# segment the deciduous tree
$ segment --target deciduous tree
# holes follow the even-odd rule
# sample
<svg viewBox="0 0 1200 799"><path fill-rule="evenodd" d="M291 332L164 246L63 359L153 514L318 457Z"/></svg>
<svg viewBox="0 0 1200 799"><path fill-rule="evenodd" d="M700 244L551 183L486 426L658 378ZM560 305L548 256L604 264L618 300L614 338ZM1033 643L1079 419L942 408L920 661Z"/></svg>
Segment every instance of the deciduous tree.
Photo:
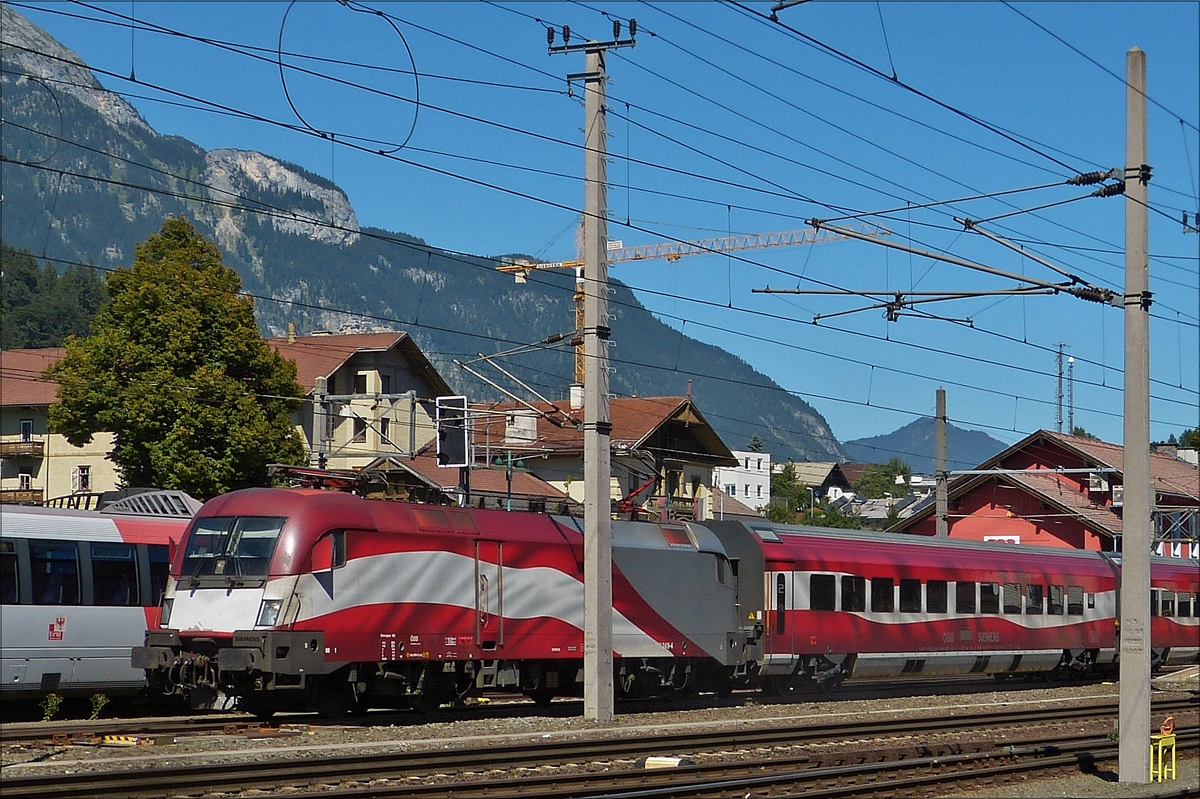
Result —
<svg viewBox="0 0 1200 799"><path fill-rule="evenodd" d="M220 251L182 218L168 218L157 233L138 246L132 267L111 272L106 280L110 298L93 320L90 336L72 338L66 342L66 355L46 375L59 383L58 402L50 407L50 426L77 446L90 442L97 431L115 433L114 460L126 485L180 489L204 499L238 488L266 484L268 463L303 463L304 448L289 416L299 406L303 393L296 381L295 364L279 356L263 341L255 323L252 299L240 295L241 281L235 271L223 264Z"/></svg>

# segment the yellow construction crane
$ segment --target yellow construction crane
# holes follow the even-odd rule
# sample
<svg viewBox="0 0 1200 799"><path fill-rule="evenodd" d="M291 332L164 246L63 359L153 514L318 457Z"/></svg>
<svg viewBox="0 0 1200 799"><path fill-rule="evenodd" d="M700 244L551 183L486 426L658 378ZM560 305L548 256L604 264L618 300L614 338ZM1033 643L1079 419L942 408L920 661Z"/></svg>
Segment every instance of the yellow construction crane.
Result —
<svg viewBox="0 0 1200 799"><path fill-rule="evenodd" d="M817 244L851 237L825 229L806 228L801 230L762 234L746 234L681 242L676 241L628 247L621 247L619 242L610 240L607 258L609 264L663 258L674 262L685 256L723 253L756 249ZM578 258L570 261L536 263L523 259L503 263L496 267L498 271L513 274L518 283L524 283L532 272L541 270L576 269L575 305L576 331L582 330L584 325L583 314L583 260ZM889 235L890 231L871 224L859 223L855 230L862 235L873 237ZM583 380L584 364L582 344L576 344L575 381L581 384Z"/></svg>

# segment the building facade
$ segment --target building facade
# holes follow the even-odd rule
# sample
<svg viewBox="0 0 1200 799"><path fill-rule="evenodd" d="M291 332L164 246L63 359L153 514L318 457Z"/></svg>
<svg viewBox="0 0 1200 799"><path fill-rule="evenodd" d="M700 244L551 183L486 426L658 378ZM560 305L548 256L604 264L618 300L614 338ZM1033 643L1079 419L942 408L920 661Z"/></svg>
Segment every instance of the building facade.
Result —
<svg viewBox="0 0 1200 799"><path fill-rule="evenodd" d="M953 480L948 488L948 529L951 538L1114 552L1122 551L1123 519L1123 447L1100 440L1040 430L980 465L975 471L985 473L965 475ZM1152 510L1155 553L1170 557L1200 558L1200 474L1194 465L1166 453L1152 452L1150 457L1154 499ZM907 518L889 528L893 531L934 536L936 524L934 501L929 497Z"/></svg>
<svg viewBox="0 0 1200 799"><path fill-rule="evenodd" d="M770 454L765 452L735 451L731 452L738 461L736 466L719 466L714 469L713 484L727 496L750 508L764 508L770 505L772 464Z"/></svg>
<svg viewBox="0 0 1200 799"><path fill-rule="evenodd" d="M72 446L64 436L49 432L48 409L56 399L57 384L42 377L45 370L63 356L62 348L8 350L0 352L0 503L18 503L33 504L74 494L82 494L112 490L119 484L115 467L107 457L115 439L111 433L97 433L89 444L79 447Z"/></svg>

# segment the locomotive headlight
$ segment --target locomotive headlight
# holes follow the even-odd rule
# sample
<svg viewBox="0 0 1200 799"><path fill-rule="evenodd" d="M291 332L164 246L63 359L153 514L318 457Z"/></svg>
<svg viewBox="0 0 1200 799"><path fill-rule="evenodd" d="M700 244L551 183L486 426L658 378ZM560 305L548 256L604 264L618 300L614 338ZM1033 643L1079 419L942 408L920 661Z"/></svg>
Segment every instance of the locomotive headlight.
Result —
<svg viewBox="0 0 1200 799"><path fill-rule="evenodd" d="M164 598L161 604L160 623L160 627L166 627L169 623L173 607L173 598Z"/></svg>
<svg viewBox="0 0 1200 799"><path fill-rule="evenodd" d="M282 600L278 599L267 599L262 601L257 622L257 626L274 626L277 622L281 608Z"/></svg>

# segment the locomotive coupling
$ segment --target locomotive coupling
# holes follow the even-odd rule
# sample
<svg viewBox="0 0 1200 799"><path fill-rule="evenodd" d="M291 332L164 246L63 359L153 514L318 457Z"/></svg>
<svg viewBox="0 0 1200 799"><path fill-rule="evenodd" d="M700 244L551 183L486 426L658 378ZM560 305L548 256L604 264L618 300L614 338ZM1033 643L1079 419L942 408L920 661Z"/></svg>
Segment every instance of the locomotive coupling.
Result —
<svg viewBox="0 0 1200 799"><path fill-rule="evenodd" d="M131 666L136 669L154 670L169 668L182 648L181 641L176 631L151 631L146 633L145 646L141 647L133 647L131 651Z"/></svg>

